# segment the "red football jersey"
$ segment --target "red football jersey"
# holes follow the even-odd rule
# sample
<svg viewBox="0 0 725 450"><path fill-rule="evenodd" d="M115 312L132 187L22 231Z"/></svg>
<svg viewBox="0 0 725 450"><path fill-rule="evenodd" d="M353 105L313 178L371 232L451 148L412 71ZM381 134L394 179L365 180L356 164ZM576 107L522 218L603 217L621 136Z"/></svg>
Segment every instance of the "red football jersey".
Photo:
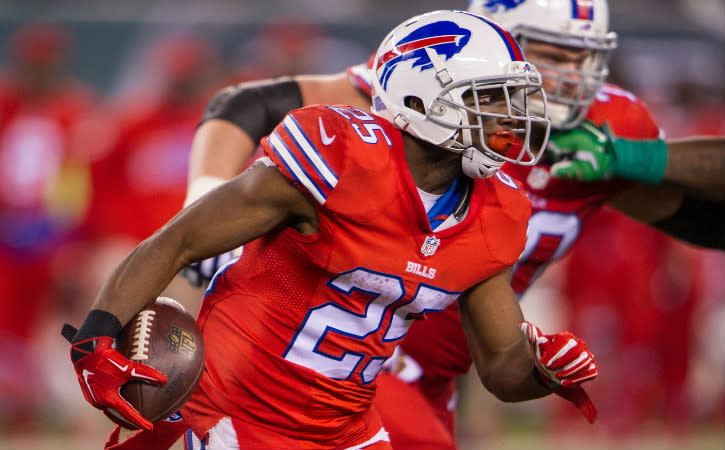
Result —
<svg viewBox="0 0 725 450"><path fill-rule="evenodd" d="M384 120L352 107L318 105L291 112L262 143L266 154L286 176L315 202L319 219L319 233L305 236L290 228L268 234L246 245L241 259L213 280L198 317L207 347L206 368L199 388L183 413L200 436L223 416L233 417L242 448L263 445L318 448L341 447L361 442L380 428L378 417L369 406L375 393L375 377L416 318L431 317L453 303L462 292L513 264L523 249L530 203L518 185L505 175L474 181L469 211L461 223L434 233L407 166L401 132Z"/></svg>
<svg viewBox="0 0 725 450"><path fill-rule="evenodd" d="M155 101L147 104L133 102L123 106L119 114L118 135L109 152L93 164L92 170L94 189L90 226L93 233L99 236L124 235L140 241L148 237L169 220L181 209L186 195L190 145L204 105L201 101L182 104L166 101Z"/></svg>

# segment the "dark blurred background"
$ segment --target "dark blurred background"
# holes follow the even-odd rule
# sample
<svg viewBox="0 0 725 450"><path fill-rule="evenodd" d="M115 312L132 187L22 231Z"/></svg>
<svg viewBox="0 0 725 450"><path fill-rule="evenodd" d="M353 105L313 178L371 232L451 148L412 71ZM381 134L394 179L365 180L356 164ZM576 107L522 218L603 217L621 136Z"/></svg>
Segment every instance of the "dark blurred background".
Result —
<svg viewBox="0 0 725 450"><path fill-rule="evenodd" d="M204 104L214 90L228 83L275 75L334 72L366 60L390 29L408 17L434 9L466 9L466 1L299 0L233 1L0 1L0 14L0 322L0 449L101 448L112 424L83 400L59 332L62 322L80 323L105 277L126 253L178 210L184 198L189 145ZM469 448L725 448L725 254L683 245L606 209L588 227L569 255L539 279L522 302L526 314L547 332L567 328L586 338L600 362L601 374L590 390L601 411L597 425L587 425L560 401L550 398L519 405L502 405L482 389L474 377L461 379L458 403L460 445ZM725 2L721 0L610 0L611 28L620 34L610 80L642 98L668 137L702 134L725 135Z"/></svg>

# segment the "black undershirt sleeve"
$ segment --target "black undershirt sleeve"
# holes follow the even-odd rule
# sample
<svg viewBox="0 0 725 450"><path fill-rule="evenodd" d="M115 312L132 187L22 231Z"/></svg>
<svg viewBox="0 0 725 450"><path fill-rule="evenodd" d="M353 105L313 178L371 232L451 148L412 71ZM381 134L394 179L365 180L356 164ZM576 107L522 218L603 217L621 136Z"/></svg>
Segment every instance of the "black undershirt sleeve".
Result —
<svg viewBox="0 0 725 450"><path fill-rule="evenodd" d="M707 248L725 250L725 205L721 202L716 202L700 200L691 197L685 196L682 206L673 216L652 224L653 226L669 235L688 243Z"/></svg>
<svg viewBox="0 0 725 450"><path fill-rule="evenodd" d="M208 102L199 125L210 119L222 119L234 124L243 130L257 143L272 131L276 125L280 123L288 112L303 106L300 88L297 82L288 76L267 80L241 83L233 86L229 86L217 92Z"/></svg>

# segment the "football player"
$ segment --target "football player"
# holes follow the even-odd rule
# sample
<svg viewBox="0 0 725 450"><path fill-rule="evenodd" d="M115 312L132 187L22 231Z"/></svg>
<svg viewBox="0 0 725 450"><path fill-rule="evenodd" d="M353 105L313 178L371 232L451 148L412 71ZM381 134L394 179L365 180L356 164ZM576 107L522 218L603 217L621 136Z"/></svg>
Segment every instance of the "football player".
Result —
<svg viewBox="0 0 725 450"><path fill-rule="evenodd" d="M14 432L22 430L48 412L46 406L50 389L37 356L38 324L47 321L57 310L72 315L80 301L68 293L82 289L82 282L72 268L81 264L81 257L72 251L84 237L83 219L87 213L89 149L83 125L98 101L98 92L88 83L72 74L68 68L76 48L71 31L60 23L20 22L6 31L15 30L2 41L3 53L0 75L0 177L3 181L0 185L0 285L3 291L3 312L0 318L0 415L3 431Z"/></svg>
<svg viewBox="0 0 725 450"><path fill-rule="evenodd" d="M618 205L633 205L639 214L652 210L660 216L673 215L654 224L659 228L698 244L722 248L721 227L707 227L703 234L699 224L713 224L712 211L718 212L722 222L722 202L707 201L722 195L722 139L695 139L665 143L660 139L647 111L632 94L610 85L601 86L606 76L608 53L616 46L616 37L608 31L606 3L596 2L582 10L574 9L570 2L522 2L503 14L494 6L487 10L509 25L527 45L529 60L548 42L539 64L547 68L567 68L560 78L557 70L545 71L544 79L553 96L554 126L558 129L548 155L527 174L527 190L542 200L535 203L535 226L556 228L559 237L553 245L545 249L539 232L532 236L527 257L514 273L514 283L520 295L549 262L560 257L575 240L582 222L610 196L620 191ZM351 67L346 73L324 76L303 76L237 85L224 89L211 100L194 140L187 202L191 202L213 187L238 173L254 150L256 143L288 110L304 105L319 103L346 103L365 110L369 107L371 82L367 65ZM396 393L424 391L449 429L443 433L437 424L426 427L404 427L405 423L432 423L429 419L402 423L395 418L402 416L431 417L430 410L416 400L401 401L394 396L378 396L375 401L388 403L379 409L393 441L404 442L406 447L425 448L448 448L453 438L453 378L468 371L470 362L463 342L456 311L452 308L448 317L439 314L427 322L417 324L404 343L421 361L417 364L410 355L401 355L395 367L405 367L404 376L418 390L410 391L397 379L381 375L378 380L379 391ZM195 283L209 280L216 270L236 255L224 254L188 268L185 273ZM630 114L627 119L635 119L634 131L624 130L621 119L617 129L621 136L613 137L611 124L599 129L583 117L596 115L602 123L612 120L620 114ZM661 178L663 184L658 186L635 185L636 189L625 189L627 184L612 180L587 186L583 181L614 176L638 178L653 184ZM428 328L446 350L426 356ZM581 98L574 101L576 88L565 80L586 80ZM626 149L636 156L646 156L636 164L627 164ZM562 192L570 192L569 204L560 205ZM643 139L631 140L621 137L635 137L640 123ZM624 149L625 156L612 160L617 148ZM472 1L470 9L481 13L483 6ZM583 182L556 180L567 176L578 177ZM547 223L546 218L562 218L563 224ZM580 194L588 198L577 205L573 200ZM587 66L587 71L569 69L571 65ZM535 31L541 42L525 37ZM598 39L585 39L586 28ZM397 412L406 405L412 405L404 415ZM551 19L543 24L535 18L544 16ZM667 152L667 164L663 165L663 151ZM598 167L586 161L601 161ZM694 220L704 214L708 220ZM563 220L569 212L572 220Z"/></svg>
<svg viewBox="0 0 725 450"><path fill-rule="evenodd" d="M520 296L549 263L562 256L577 238L582 222L609 199L638 213L641 220L661 219L654 226L697 244L722 248L721 227L709 227L713 219L697 221L692 219L722 207L722 203L708 201L722 194L722 139L695 139L664 143L644 106L630 93L611 85L603 85L607 69L607 54L616 46L616 37L608 31L607 3L598 0L585 10L574 9L573 2L524 2L496 16L523 37L527 30L543 28L536 35L550 44L541 62L546 68L565 68L569 79L587 81L580 100L574 101L572 83L558 88L556 71L546 72L544 79L553 95L555 142L539 165L521 170L527 192L535 197L532 234L514 274L513 285ZM371 82L368 65L362 64L339 74L323 76L297 76L227 87L211 99L194 139L187 204L238 173L253 152L256 144L291 108L318 103L345 103L365 110L369 109ZM407 350L391 365L402 377L378 376L379 391L396 395L378 395L375 400L393 443L405 448L450 448L454 446L454 378L467 372L471 364L455 307L416 324L401 346ZM217 270L236 256L230 252L185 269L185 275L194 283L207 282ZM639 170L641 180L654 184L661 178L663 184L655 186L640 184L629 190L629 183L613 180L589 184L584 182L598 177L636 177ZM620 149L629 146L630 154L646 156L636 164L629 164L622 158L612 162L615 142ZM607 170L585 175L587 151L592 153L590 160L602 159ZM584 118L601 122L617 122L600 129ZM483 6L472 1L469 9L481 13ZM414 396L425 392L428 407ZM568 68L573 64L588 68L585 72ZM573 174L582 180L558 179ZM662 152L666 151L668 164L663 165ZM536 42L526 55L537 51ZM400 417L420 419L401 422ZM550 18L543 25L538 17ZM553 232L554 239L541 238ZM643 217L648 210L657 213ZM704 233L699 224L708 225ZM404 401L399 397L410 392Z"/></svg>
<svg viewBox="0 0 725 450"><path fill-rule="evenodd" d="M524 319L510 283L513 265L524 247L531 205L520 185L499 169L504 164L534 166L545 148L549 130L545 97L537 70L525 60L513 36L493 21L462 11L437 11L412 18L395 28L383 41L372 64L373 114L351 106L312 106L290 112L261 143L264 153L248 170L195 201L134 250L110 275L85 321L72 340L71 356L84 395L91 404L149 430L153 427L118 394L120 386L132 379L163 385L166 376L113 350L112 340L138 311L155 298L177 273L188 264L246 245L241 259L214 275L197 318L205 339L206 363L200 386L181 411L197 437L206 439L206 448L390 448L389 438L372 403L376 377L414 321L459 304L462 325L483 385L503 401L522 401L555 393L575 403L591 422L597 417L593 404L579 385L597 376L597 366L585 343L568 332L546 335ZM531 105L543 106L541 115L530 113Z"/></svg>
<svg viewBox="0 0 725 450"><path fill-rule="evenodd" d="M557 132L552 137L547 157L537 169L518 173L527 178L527 191L541 197L554 200L546 191L564 190L577 193L556 197L557 201L572 202L574 197L590 196L585 190L603 193L616 183L600 183L616 177L639 183L617 188L616 195L605 194L616 209L637 220L648 223L665 232L693 244L712 248L725 249L723 232L725 196L723 177L725 170L725 143L722 136L680 139L666 143L645 107L633 94L611 84L605 84L610 54L618 46L616 33L609 31L607 0L583 1L521 1L513 5L495 1L471 0L469 10L489 17L507 26L521 45L528 59L541 70L545 89L549 96L552 126ZM591 187L575 181L595 181ZM551 177L573 180L569 184Z"/></svg>

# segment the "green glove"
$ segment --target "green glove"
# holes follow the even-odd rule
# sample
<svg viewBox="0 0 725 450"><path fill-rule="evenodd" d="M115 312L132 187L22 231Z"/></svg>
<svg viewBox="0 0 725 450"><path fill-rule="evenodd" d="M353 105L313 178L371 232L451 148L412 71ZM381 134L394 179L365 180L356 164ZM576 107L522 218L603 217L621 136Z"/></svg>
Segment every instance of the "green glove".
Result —
<svg viewBox="0 0 725 450"><path fill-rule="evenodd" d="M556 178L566 178L584 181L598 181L619 177L655 185L661 183L667 162L667 144L662 140L633 140L617 138L605 122L601 129L588 121L584 121L578 128L552 135L547 151L558 161L551 166L551 175Z"/></svg>

